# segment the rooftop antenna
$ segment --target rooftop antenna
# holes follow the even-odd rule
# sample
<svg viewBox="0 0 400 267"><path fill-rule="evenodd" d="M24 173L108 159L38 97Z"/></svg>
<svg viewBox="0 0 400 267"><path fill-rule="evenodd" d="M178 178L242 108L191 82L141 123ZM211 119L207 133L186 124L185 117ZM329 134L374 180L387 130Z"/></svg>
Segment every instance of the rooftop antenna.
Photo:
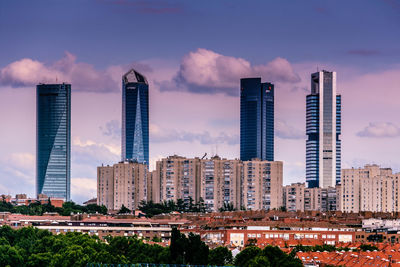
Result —
<svg viewBox="0 0 400 267"><path fill-rule="evenodd" d="M317 64L317 72L319 72L319 66Z"/></svg>
<svg viewBox="0 0 400 267"><path fill-rule="evenodd" d="M56 85L58 82L58 78L56 74Z"/></svg>

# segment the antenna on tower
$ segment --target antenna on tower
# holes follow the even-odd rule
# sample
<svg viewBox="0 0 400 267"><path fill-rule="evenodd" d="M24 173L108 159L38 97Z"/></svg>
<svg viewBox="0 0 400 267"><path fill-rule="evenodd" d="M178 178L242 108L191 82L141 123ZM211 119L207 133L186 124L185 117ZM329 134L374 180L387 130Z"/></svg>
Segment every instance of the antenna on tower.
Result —
<svg viewBox="0 0 400 267"><path fill-rule="evenodd" d="M319 66L317 64L317 72L319 72Z"/></svg>
<svg viewBox="0 0 400 267"><path fill-rule="evenodd" d="M58 78L56 74L56 85L58 82Z"/></svg>

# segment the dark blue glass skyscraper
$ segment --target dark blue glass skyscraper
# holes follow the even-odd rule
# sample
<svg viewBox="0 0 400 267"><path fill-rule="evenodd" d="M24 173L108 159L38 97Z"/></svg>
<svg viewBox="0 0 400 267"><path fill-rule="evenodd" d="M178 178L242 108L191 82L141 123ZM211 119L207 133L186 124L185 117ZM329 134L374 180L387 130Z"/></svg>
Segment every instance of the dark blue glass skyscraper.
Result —
<svg viewBox="0 0 400 267"><path fill-rule="evenodd" d="M270 83L261 83L261 78L243 78L240 85L241 90L240 107L240 160L245 161L257 158L263 160L274 161L274 85Z"/></svg>
<svg viewBox="0 0 400 267"><path fill-rule="evenodd" d="M336 93L336 72L329 72L324 70L311 75L311 94L307 95L306 102L306 132L307 136L306 147L306 180L309 187L319 187L323 188L332 187L340 183L341 171L341 142L340 138L341 130L341 96Z"/></svg>
<svg viewBox="0 0 400 267"><path fill-rule="evenodd" d="M122 77L122 136L122 151L121 156L123 161L128 160L132 160L141 163L149 164L149 100L148 83L145 77L134 69L132 69Z"/></svg>
<svg viewBox="0 0 400 267"><path fill-rule="evenodd" d="M37 87L37 94L36 98L37 104L37 133L36 178L36 194L45 194L50 197L62 198L66 200L70 200L70 162L71 140L70 136L71 130L71 84L39 84Z"/></svg>

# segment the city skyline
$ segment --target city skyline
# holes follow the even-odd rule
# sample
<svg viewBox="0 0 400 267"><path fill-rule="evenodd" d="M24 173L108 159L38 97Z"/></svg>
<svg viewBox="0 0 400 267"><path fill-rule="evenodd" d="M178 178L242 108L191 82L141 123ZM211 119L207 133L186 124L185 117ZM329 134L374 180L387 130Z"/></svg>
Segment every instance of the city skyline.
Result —
<svg viewBox="0 0 400 267"><path fill-rule="evenodd" d="M400 146L397 94L400 82L398 19L397 1L380 1L375 3L355 2L343 4L320 3L316 1L293 4L261 3L238 4L222 1L210 10L208 4L152 1L146 4L129 1L90 1L77 8L77 3L63 3L58 6L40 0L35 4L19 0L25 7L16 3L0 4L0 34L8 39L0 45L0 122L2 126L0 161L0 192L13 194L25 192L34 196L35 167L35 85L40 82L52 83L65 81L72 84L71 189L73 200L82 201L96 195L96 166L115 163L120 160L121 146L121 76L132 66L148 78L150 90L150 164L161 157L177 154L188 157L217 154L226 158L239 158L239 85L241 77L260 77L275 84L275 159L284 161L284 184L305 181L305 97L310 91L309 76L320 68L338 72L338 92L343 96L342 167L358 167L368 163L379 163L382 167L391 166L396 171L400 170L396 147ZM67 21L56 19L59 15L68 13L71 18ZM238 22L237 18L251 15L254 20ZM263 11L267 9L274 11L266 21ZM330 33L320 38L315 43L316 32ZM132 27L131 13L137 16L136 27ZM143 34L139 42L133 42L138 31ZM39 16L41 9L46 10L47 17ZM360 10L356 20L352 9ZM243 32L246 38L237 38ZM16 15L24 20L15 21ZM223 11L225 21L220 20ZM247 42L253 36L255 41ZM206 14L208 21L202 19Z"/></svg>

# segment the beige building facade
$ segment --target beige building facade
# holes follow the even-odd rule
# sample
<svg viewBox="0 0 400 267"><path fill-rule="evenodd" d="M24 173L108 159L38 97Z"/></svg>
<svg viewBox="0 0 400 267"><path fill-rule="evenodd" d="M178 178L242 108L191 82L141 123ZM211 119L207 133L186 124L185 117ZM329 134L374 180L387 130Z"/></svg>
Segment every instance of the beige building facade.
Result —
<svg viewBox="0 0 400 267"><path fill-rule="evenodd" d="M195 203L200 200L200 181L198 178L200 171L200 158L194 158L191 159L174 155L160 160L156 162L156 169L151 174L149 184L151 188L148 189L150 193L148 199L156 203L172 200L176 202L179 198L187 202L188 202L191 197Z"/></svg>
<svg viewBox="0 0 400 267"><path fill-rule="evenodd" d="M192 158L188 158L177 156L172 156L156 161L156 170L151 173L151 178L148 183L149 201L158 202L181 199L187 202L191 197L195 203L203 200L207 211L217 211L224 208L228 204L236 209L245 208L254 210L279 208L283 205L282 198L283 166L282 162L273 162L256 160L243 162L237 159L229 160L215 156L209 159Z"/></svg>
<svg viewBox="0 0 400 267"><path fill-rule="evenodd" d="M354 212L356 213L361 211L382 212L391 212L400 211L399 206L400 202L399 195L399 174L393 174L392 169L388 168L381 168L377 165L374 164L370 165L365 165L364 168L352 169L342 169L341 200L340 206L342 211L347 212Z"/></svg>
<svg viewBox="0 0 400 267"><path fill-rule="evenodd" d="M304 193L306 188L305 187L305 183L294 183L290 185L288 185L283 187L283 199L284 205L287 211L295 211L293 212L300 211L304 212Z"/></svg>
<svg viewBox="0 0 400 267"><path fill-rule="evenodd" d="M256 159L249 161L243 161L243 180L242 184L243 190L243 208L251 210L261 210L278 209L283 206L283 163L280 161L263 161Z"/></svg>
<svg viewBox="0 0 400 267"><path fill-rule="evenodd" d="M106 206L109 210L113 209L114 205L114 173L113 166L100 166L102 167L97 167L97 204Z"/></svg>
<svg viewBox="0 0 400 267"><path fill-rule="evenodd" d="M133 210L138 208L142 200L147 201L147 190L148 172L147 165L133 162L121 162L112 166L104 166L98 167L98 179L97 177L98 185L97 200L99 205L105 205L108 209L115 210L119 210L123 205L128 209Z"/></svg>
<svg viewBox="0 0 400 267"><path fill-rule="evenodd" d="M210 159L202 159L200 165L200 195L204 202L207 209L216 211L224 207L224 203L232 205L235 209L240 209L241 205L241 188L242 166L242 162L239 160L231 160L223 159L217 156Z"/></svg>

